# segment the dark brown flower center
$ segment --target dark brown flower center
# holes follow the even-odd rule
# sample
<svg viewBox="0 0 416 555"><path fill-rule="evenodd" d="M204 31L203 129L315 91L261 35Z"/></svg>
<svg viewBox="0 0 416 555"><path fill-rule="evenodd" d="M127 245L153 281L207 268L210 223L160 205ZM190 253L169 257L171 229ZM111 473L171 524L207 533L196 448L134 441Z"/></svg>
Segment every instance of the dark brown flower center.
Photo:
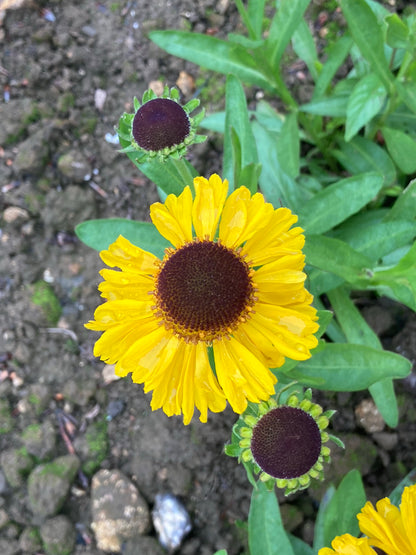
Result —
<svg viewBox="0 0 416 555"><path fill-rule="evenodd" d="M142 105L136 113L133 122L132 130L133 138L140 147L146 150L158 151L182 143L188 135L190 131L190 121L188 116L184 109L176 102L172 100L164 98L158 98L149 101Z"/></svg>
<svg viewBox="0 0 416 555"><path fill-rule="evenodd" d="M201 339L209 341L219 336L226 335L232 331L237 323L247 316L253 303L254 289L251 278L251 271L247 263L234 251L218 243L210 241L196 241L180 248L166 258L157 277L156 290L157 306L166 325L185 338L194 341Z"/></svg>
<svg viewBox="0 0 416 555"><path fill-rule="evenodd" d="M297 478L308 472L318 460L321 450L322 441L319 428L313 417L301 409L288 406L284 406L273 409L261 418L254 427L251 443L251 449L254 460L263 471L275 478L286 479Z"/></svg>

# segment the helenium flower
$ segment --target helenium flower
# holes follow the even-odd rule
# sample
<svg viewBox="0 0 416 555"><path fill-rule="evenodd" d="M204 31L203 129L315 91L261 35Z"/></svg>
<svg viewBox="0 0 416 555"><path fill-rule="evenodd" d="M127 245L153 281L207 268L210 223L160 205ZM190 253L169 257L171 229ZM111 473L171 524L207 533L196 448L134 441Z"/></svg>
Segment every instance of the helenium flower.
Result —
<svg viewBox="0 0 416 555"><path fill-rule="evenodd" d="M162 160L172 157L177 159L183 156L190 144L202 142L207 137L196 134L196 129L204 116L203 110L193 117L189 114L199 105L199 99L193 99L183 106L179 102L179 93L174 87L170 90L166 87L162 96L158 98L152 90L145 91L141 104L135 97L134 102L134 114L124 113L120 120L118 133L123 145L122 152L133 152L137 153L136 161L140 163L156 158Z"/></svg>

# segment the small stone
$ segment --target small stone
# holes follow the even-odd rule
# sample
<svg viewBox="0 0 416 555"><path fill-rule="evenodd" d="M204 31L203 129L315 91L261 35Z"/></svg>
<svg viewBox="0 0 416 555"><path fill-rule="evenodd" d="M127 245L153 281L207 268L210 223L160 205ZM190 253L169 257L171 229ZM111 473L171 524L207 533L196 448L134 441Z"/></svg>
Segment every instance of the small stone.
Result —
<svg viewBox="0 0 416 555"><path fill-rule="evenodd" d="M45 206L40 213L45 226L49 227L53 230L61 231L65 230L72 231L77 224L83 221L94 218L96 214L96 206L93 191L89 188L86 189L76 185L71 185L60 191L52 189L47 193L45 200Z"/></svg>
<svg viewBox="0 0 416 555"><path fill-rule="evenodd" d="M154 80L149 82L148 88L152 90L157 96L162 96L164 90L164 86L165 86L163 82L159 80Z"/></svg>
<svg viewBox="0 0 416 555"><path fill-rule="evenodd" d="M73 455L67 455L56 459L50 463L39 465L30 474L28 480L28 507L33 513L35 517L39 521L46 517L55 515L61 508L67 496L74 478L79 468L80 463L78 458Z"/></svg>
<svg viewBox="0 0 416 555"><path fill-rule="evenodd" d="M2 452L0 456L0 463L7 481L12 488L17 488L23 485L25 478L33 468L34 464L32 457L28 454L24 448L21 449L11 448Z"/></svg>
<svg viewBox="0 0 416 555"><path fill-rule="evenodd" d="M20 207L16 206L9 206L4 210L3 215L3 219L4 219L6 223L11 223L15 222L19 220L25 220L29 218L29 214L28 211Z"/></svg>
<svg viewBox="0 0 416 555"><path fill-rule="evenodd" d="M365 429L369 433L381 432L385 428L385 423L382 416L378 410L374 402L370 399L363 399L355 409L355 414L357 423Z"/></svg>
<svg viewBox="0 0 416 555"><path fill-rule="evenodd" d="M105 386L112 382L121 379L120 377L115 374L115 365L105 365L102 371L102 375Z"/></svg>
<svg viewBox="0 0 416 555"><path fill-rule="evenodd" d="M96 89L94 95L94 103L97 110L102 111L106 100L107 94L106 90L100 89Z"/></svg>
<svg viewBox="0 0 416 555"><path fill-rule="evenodd" d="M183 539L191 530L191 524L189 515L184 507L175 496L168 494L157 494L155 498L155 505L152 513L153 523L158 535L161 545L170 551L173 551L180 547Z"/></svg>
<svg viewBox="0 0 416 555"><path fill-rule="evenodd" d="M7 484L6 479L4 472L0 471L0 495L1 495L5 492L7 488Z"/></svg>
<svg viewBox="0 0 416 555"><path fill-rule="evenodd" d="M377 432L372 435L374 439L378 445L387 451L391 451L396 448L399 440L397 433L381 432Z"/></svg>
<svg viewBox="0 0 416 555"><path fill-rule="evenodd" d="M4 528L10 521L10 519L7 513L4 509L0 509L0 530Z"/></svg>
<svg viewBox="0 0 416 555"><path fill-rule="evenodd" d="M8 400L4 398L0 398L0 434L5 434L11 431L13 427L13 423L10 406Z"/></svg>
<svg viewBox="0 0 416 555"><path fill-rule="evenodd" d="M44 522L40 529L40 534L42 539L44 550L47 555L71 555L75 546L76 534L74 527L69 519L63 515L59 515Z"/></svg>
<svg viewBox="0 0 416 555"><path fill-rule="evenodd" d="M150 522L150 514L146 502L132 482L118 470L100 470L92 479L91 503L93 521L91 527L95 534L98 548L106 552L121 552L122 541L145 534L149 530Z"/></svg>
<svg viewBox="0 0 416 555"><path fill-rule="evenodd" d="M42 543L40 537L39 529L29 526L24 529L19 538L19 549L25 553L36 553L40 551L42 547Z"/></svg>
<svg viewBox="0 0 416 555"><path fill-rule="evenodd" d="M176 84L184 96L189 96L194 92L195 88L195 82L192 76L188 74L188 73L184 71L180 71L179 76L176 82Z"/></svg>
<svg viewBox="0 0 416 555"><path fill-rule="evenodd" d="M22 435L22 441L28 453L36 457L39 461L43 461L49 459L55 451L56 439L56 432L54 426L50 420L46 420L42 423L29 425L24 431Z"/></svg>
<svg viewBox="0 0 416 555"><path fill-rule="evenodd" d="M90 173L90 166L84 156L77 150L70 150L70 151L60 156L58 160L58 169L64 177L65 176L71 183L80 183L84 182L85 175Z"/></svg>
<svg viewBox="0 0 416 555"><path fill-rule="evenodd" d="M97 34L97 30L93 27L89 25L84 25L81 30L85 36L92 38L96 36Z"/></svg>
<svg viewBox="0 0 416 555"><path fill-rule="evenodd" d="M90 400L93 396L97 388L95 380L91 379L81 379L76 381L74 380L68 380L65 385L62 392L66 400L70 401L76 405L79 405L84 407L87 406Z"/></svg>
<svg viewBox="0 0 416 555"><path fill-rule="evenodd" d="M0 553L3 555L17 555L19 552L19 546L17 540L8 538L0 538Z"/></svg>
<svg viewBox="0 0 416 555"><path fill-rule="evenodd" d="M33 384L29 386L28 393L28 400L34 411L36 415L41 415L47 407L50 401L51 397L51 392L49 387L43 384Z"/></svg>
<svg viewBox="0 0 416 555"><path fill-rule="evenodd" d="M49 158L49 148L50 128L46 127L40 129L28 137L26 140L19 144L17 156L14 161L14 168L17 173L30 174L39 175L43 170Z"/></svg>
<svg viewBox="0 0 416 555"><path fill-rule="evenodd" d="M82 469L84 473L90 476L96 471L107 456L108 448L107 422L102 420L90 423L83 435L79 434L74 441L74 447L79 456L82 461Z"/></svg>

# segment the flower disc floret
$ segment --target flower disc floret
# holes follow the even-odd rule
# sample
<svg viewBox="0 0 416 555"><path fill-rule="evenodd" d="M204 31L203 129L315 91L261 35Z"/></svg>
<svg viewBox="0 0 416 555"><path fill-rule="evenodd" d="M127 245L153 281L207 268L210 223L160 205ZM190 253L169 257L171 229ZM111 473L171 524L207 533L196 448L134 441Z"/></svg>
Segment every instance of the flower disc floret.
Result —
<svg viewBox="0 0 416 555"><path fill-rule="evenodd" d="M132 131L133 138L140 147L148 151L157 151L177 145L183 142L189 134L190 130L190 121L186 112L178 103L173 100L165 98L157 98L147 102L140 107L136 113L133 120Z"/></svg>
<svg viewBox="0 0 416 555"><path fill-rule="evenodd" d="M275 486L285 490L286 495L308 487L312 479L323 479L323 463L330 461L330 451L328 446L324 445L329 439L337 439L322 431L314 414L322 412L322 408L310 401L311 390L307 390L300 401L293 393L284 403L280 404L279 399L284 387L280 391L276 401L273 396L266 402L257 404L250 403L246 411L237 422L233 430L233 443L226 448L226 453L232 456L237 456L245 465L248 473L256 472L271 490ZM299 407L308 404L309 410ZM302 403L307 399L309 403Z"/></svg>
<svg viewBox="0 0 416 555"><path fill-rule="evenodd" d="M153 91L149 90L144 93L141 104L135 97L134 102L135 114L124 113L120 119L118 133L122 151L126 153L137 163L142 163L157 158L161 161L171 158L177 159L182 157L190 144L203 142L207 137L195 133L204 116L204 110L193 116L189 115L199 104L199 99L193 99L184 105L179 103L179 91L173 87L170 91L166 86L161 97L157 97Z"/></svg>
<svg viewBox="0 0 416 555"><path fill-rule="evenodd" d="M243 321L248 317L252 306L255 302L254 292L255 290L251 277L254 272L237 252L224 246L217 242L197 240L169 253L162 263L156 279L155 291L157 314L163 321L166 327L187 341L196 341L204 340L210 343L214 339L223 337L231 333Z"/></svg>
<svg viewBox="0 0 416 555"><path fill-rule="evenodd" d="M254 429L251 444L253 459L262 470L274 478L286 479L299 478L310 470L318 460L321 452L322 442L319 428L314 418L302 409L285 406L280 406L272 410L260 419Z"/></svg>
<svg viewBox="0 0 416 555"><path fill-rule="evenodd" d="M297 219L287 208L274 209L259 193L252 195L246 187L237 188L227 199L228 183L214 175L207 179L200 177L194 179L195 197L187 186L179 196L169 195L164 202L152 204L150 211L151 219L160 234L171 243L162 260L134 245L121 236L100 255L105 264L118 269L102 269L101 274L104 279L99 288L107 302L97 308L88 328L104 332L95 344L94 353L109 364L115 364L115 373L120 376L131 374L134 382L143 383L145 392L153 391L152 410L162 408L169 415L184 414L184 423L189 423L196 406L201 413L200 419L206 422L208 409L216 413L225 409L227 399L235 412L241 414L250 402L266 401L273 393L276 378L269 368L281 367L286 357L305 361L318 342L314 334L318 329L316 311L311 305L312 297L304 287L305 280L302 229L293 226Z"/></svg>

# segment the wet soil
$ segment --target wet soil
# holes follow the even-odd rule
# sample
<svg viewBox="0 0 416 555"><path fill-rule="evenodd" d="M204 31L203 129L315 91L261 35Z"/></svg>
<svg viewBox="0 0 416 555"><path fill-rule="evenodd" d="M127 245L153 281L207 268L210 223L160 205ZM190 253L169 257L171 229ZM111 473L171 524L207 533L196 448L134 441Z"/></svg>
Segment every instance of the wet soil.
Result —
<svg viewBox="0 0 416 555"><path fill-rule="evenodd" d="M140 97L153 80L172 86L182 77L184 102L197 92L205 99L208 108L222 104L222 79L163 52L149 41L146 34L153 29L190 29L222 37L238 28L238 13L229 0L208 0L65 2L53 0L47 3L27 3L20 9L7 11L1 28L0 79L4 96L0 103L0 444L1 453L29 450L32 467L68 454L68 430L73 433L76 452L84 473L73 479L64 502L53 514L65 515L77 538L71 552L100 554L92 528L91 481L98 469L120 470L135 485L151 510L158 493L171 492L185 504L193 526L181 547L179 553L209 555L224 547L231 555L245 552L246 540L245 528L237 523L247 518L251 491L243 468L222 453L237 416L229 409L201 424L196 417L186 428L180 418L168 418L161 412L152 413L149 406L150 397L128 379L111 381L111 372L92 355L96 335L82 327L101 301L98 292L100 257L75 239L74 225L89 218L122 217L149 220L149 205L158 199L156 189L113 145L114 127L123 111L132 111L132 97ZM397 385L402 420L396 430L386 428L363 401L368 400L368 393L315 396L327 407L339 409L332 426L348 445L345 453L334 447L334 463L328 471L328 481L286 501L279 495L287 528L310 542L317 505L330 480L336 482L354 465L362 470L369 499L383 498L416 463L416 381L413 375ZM5 555L17 553L44 553L44 547L25 548L22 536L29 530L43 525L30 502L26 469L14 485L4 478L11 474L4 456L0 473L0 551ZM360 307L387 347L416 361L416 316L393 302L369 298ZM203 176L220 171L221 145L217 136L192 150L189 158ZM137 542L125 540L123 553L157 553L157 540L139 551ZM28 440L34 425L42 428L41 438ZM144 532L149 539L157 537L152 526ZM101 437L99 446L90 437Z"/></svg>

